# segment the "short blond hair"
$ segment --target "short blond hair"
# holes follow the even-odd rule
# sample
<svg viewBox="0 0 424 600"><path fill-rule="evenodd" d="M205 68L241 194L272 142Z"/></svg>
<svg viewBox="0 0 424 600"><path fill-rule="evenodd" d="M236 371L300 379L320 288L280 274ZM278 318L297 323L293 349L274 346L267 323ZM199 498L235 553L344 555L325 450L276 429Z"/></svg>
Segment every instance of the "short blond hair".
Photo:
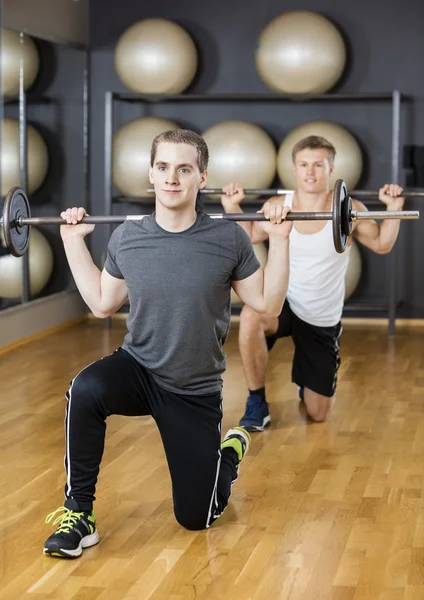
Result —
<svg viewBox="0 0 424 600"><path fill-rule="evenodd" d="M325 138L324 137L311 135L300 140L295 144L292 150L292 158L294 163L296 156L300 151L307 149L323 149L327 151L330 163L333 164L335 159L336 154L336 150L332 143Z"/></svg>

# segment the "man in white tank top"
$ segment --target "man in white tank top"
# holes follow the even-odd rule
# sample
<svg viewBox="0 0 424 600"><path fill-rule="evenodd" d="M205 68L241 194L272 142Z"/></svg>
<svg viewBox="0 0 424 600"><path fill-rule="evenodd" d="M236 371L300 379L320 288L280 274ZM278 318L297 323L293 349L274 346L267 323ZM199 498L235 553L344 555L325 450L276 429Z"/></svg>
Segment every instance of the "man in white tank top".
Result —
<svg viewBox="0 0 424 600"><path fill-rule="evenodd" d="M292 381L297 384L299 396L310 418L316 422L326 421L335 395L340 358L339 352L342 327L341 322L345 291L345 277L353 238L348 239L348 246L343 254L338 254L334 247L331 221L296 221L290 235L290 277L286 301L279 318L263 318L247 306L243 307L240 317L239 346L249 392L245 413L239 424L251 431L261 431L270 421L269 407L265 396L265 385L268 353L279 338L291 335L295 348L292 370ZM285 196L270 198L271 203L290 205L294 212L332 211L332 192L330 188L330 178L333 172L336 150L328 140L317 136L308 136L294 146L292 154L298 190ZM353 234L360 243L379 254L389 253L397 239L400 221L388 220L379 225L374 221L368 220L355 223ZM237 184L231 183L223 188L222 205L227 213L243 212L239 205L244 197L243 189ZM387 206L387 210L401 210L403 206L402 187L386 184L380 189L379 198ZM253 243L263 242L267 237L256 222L238 222L248 233ZM353 208L362 211L368 210L361 202L353 199Z"/></svg>

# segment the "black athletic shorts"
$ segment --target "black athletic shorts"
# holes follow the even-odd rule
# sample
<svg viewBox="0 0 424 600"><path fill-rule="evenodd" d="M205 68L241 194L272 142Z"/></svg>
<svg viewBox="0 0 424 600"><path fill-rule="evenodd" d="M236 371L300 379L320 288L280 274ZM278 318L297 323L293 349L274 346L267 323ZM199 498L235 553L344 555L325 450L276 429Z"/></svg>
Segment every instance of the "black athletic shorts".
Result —
<svg viewBox="0 0 424 600"><path fill-rule="evenodd" d="M292 311L288 301L286 300L279 318L278 330L274 335L267 337L268 350L272 349L276 341L280 338L291 336L294 343L295 349L292 367L292 381L298 385L309 389L323 396L332 397L336 390L338 370L341 362L339 351L342 328L341 322L334 326L322 327L309 324L298 317Z"/></svg>

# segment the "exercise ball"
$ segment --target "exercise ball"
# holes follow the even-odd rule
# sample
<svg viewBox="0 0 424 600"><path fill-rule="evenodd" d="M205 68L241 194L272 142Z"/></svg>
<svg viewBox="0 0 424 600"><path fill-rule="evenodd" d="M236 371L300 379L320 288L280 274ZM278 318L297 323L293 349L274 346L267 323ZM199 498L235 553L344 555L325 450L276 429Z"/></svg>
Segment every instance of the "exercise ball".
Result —
<svg viewBox="0 0 424 600"><path fill-rule="evenodd" d="M150 156L152 143L155 137L166 130L180 129L176 123L167 119L155 117L142 117L134 120L126 124L115 133L113 139L113 183L126 197L146 197L146 190L151 186L149 179Z"/></svg>
<svg viewBox="0 0 424 600"><path fill-rule="evenodd" d="M209 128L202 134L208 146L210 158L209 162L207 187L214 188L219 188L231 182L237 182L245 188L268 188L274 179L276 172L276 158L277 154L275 146L269 135L261 128L255 124L244 121L233 120L221 122Z"/></svg>
<svg viewBox="0 0 424 600"><path fill-rule="evenodd" d="M42 233L32 226L29 247L30 295L34 296L38 295L43 289L49 280L53 269L53 252L48 242ZM7 298L19 298L22 294L22 283L23 257L18 258L10 255L0 257L0 297Z"/></svg>
<svg viewBox="0 0 424 600"><path fill-rule="evenodd" d="M343 126L327 121L309 121L292 130L284 139L279 148L277 158L277 169L280 180L286 188L294 189L297 187L292 156L292 150L295 144L302 139L311 135L323 137L332 143L336 149L335 166L330 182L332 188L337 179L343 179L350 190L354 189L362 175L363 162L361 150L357 141Z"/></svg>
<svg viewBox="0 0 424 600"><path fill-rule="evenodd" d="M267 263L268 252L267 248L263 242L260 242L253 245L253 248L256 256L260 263L262 268L266 268L265 267ZM237 304L241 305L243 303L239 297L232 288L231 291L231 304Z"/></svg>
<svg viewBox="0 0 424 600"><path fill-rule="evenodd" d="M357 244L353 240L350 250L348 265L347 270L345 276L345 301L353 294L360 280L362 267L361 255L358 248Z"/></svg>
<svg viewBox="0 0 424 600"><path fill-rule="evenodd" d="M192 81L196 73L198 61L196 48L190 35L179 25L169 20L157 18L139 20L128 28L118 40L115 51L115 69L121 81L129 90L139 93L162 93L175 94L183 92Z"/></svg>
<svg viewBox="0 0 424 600"><path fill-rule="evenodd" d="M24 89L27 90L32 86L38 74L39 68L39 56L37 48L33 40L27 35L22 36L23 41L21 44L20 34L14 31L7 29L1 29L1 63L2 85L2 93L7 97L12 98L19 95L20 65L21 56L23 58L24 76Z"/></svg>
<svg viewBox="0 0 424 600"><path fill-rule="evenodd" d="M19 134L19 124L18 120L7 118L2 121L1 169L1 194L5 196L11 187L20 185ZM45 141L37 130L32 125L27 125L27 160L28 182L28 193L32 194L41 186L48 172L49 160L47 147Z"/></svg>
<svg viewBox="0 0 424 600"><path fill-rule="evenodd" d="M260 34L255 55L255 61L258 74L266 85L274 91L281 93L323 93L331 89L339 79L344 70L346 61L346 51L343 39L337 28L326 18L316 13L301 10L285 13L272 20Z"/></svg>

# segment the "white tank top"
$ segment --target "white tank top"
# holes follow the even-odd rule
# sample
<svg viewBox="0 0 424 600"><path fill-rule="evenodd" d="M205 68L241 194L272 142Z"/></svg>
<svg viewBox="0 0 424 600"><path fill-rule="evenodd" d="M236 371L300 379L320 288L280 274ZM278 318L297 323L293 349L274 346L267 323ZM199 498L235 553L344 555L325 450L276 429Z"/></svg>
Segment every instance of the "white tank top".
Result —
<svg viewBox="0 0 424 600"><path fill-rule="evenodd" d="M334 326L340 321L343 309L345 290L345 276L348 265L350 250L350 246L341 254L337 253L334 247L332 228L332 222L328 221L322 230L313 234L302 234L297 231L294 222L290 237L290 273L287 299L293 312L301 319L313 325L320 326ZM286 194L285 204L292 207L294 194Z"/></svg>

